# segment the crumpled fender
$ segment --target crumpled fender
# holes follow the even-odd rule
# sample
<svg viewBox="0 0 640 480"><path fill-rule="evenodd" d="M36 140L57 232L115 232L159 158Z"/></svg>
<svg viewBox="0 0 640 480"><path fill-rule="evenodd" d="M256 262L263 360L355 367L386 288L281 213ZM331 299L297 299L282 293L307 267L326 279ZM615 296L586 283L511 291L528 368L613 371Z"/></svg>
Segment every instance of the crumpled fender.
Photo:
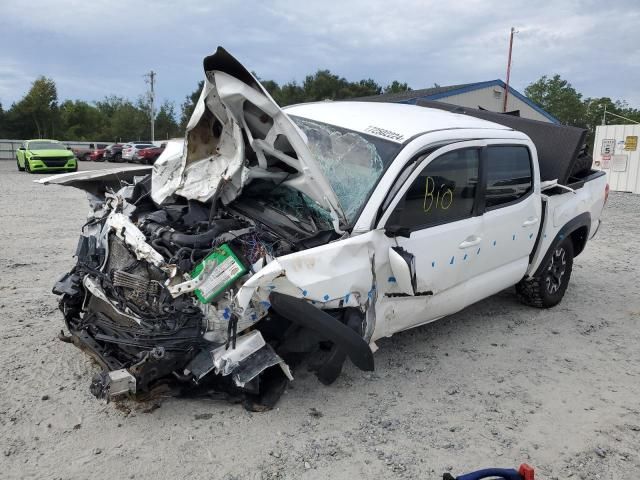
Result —
<svg viewBox="0 0 640 480"><path fill-rule="evenodd" d="M373 231L365 234L276 258L248 279L238 291L234 304L242 309L247 308L251 300L257 298L262 302L269 302L269 293L275 291L307 300L324 308L356 307L363 309L370 303L375 292L374 256L382 260L385 254L380 254L386 247L388 240L381 231Z"/></svg>

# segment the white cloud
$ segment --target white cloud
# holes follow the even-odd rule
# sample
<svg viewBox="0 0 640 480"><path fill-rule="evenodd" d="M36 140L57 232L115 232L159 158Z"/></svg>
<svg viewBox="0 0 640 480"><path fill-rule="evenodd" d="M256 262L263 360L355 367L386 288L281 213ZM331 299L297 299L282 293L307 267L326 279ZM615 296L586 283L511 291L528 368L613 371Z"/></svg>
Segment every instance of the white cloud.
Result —
<svg viewBox="0 0 640 480"><path fill-rule="evenodd" d="M514 25L519 31L515 39L512 78L515 87L521 89L542 75L559 73L587 96L609 96L626 99L640 108L640 93L635 84L640 75L640 5L634 0L601 2L593 0L539 1L476 0L452 2L413 0L391 2L355 0L244 2L197 0L178 3L170 0L117 2L106 0L31 1L27 13L21 0L3 0L4 29L0 33L0 65L11 59L14 73L0 80L0 100L18 99L29 86L20 84L42 73L60 80L60 95L98 98L111 93L132 96L145 90L140 75L152 68L158 72L159 96L181 101L201 77L201 59L221 44L262 77L282 82L302 79L319 68L327 68L350 79L373 78L383 85L396 78L417 87L504 78L509 28Z"/></svg>

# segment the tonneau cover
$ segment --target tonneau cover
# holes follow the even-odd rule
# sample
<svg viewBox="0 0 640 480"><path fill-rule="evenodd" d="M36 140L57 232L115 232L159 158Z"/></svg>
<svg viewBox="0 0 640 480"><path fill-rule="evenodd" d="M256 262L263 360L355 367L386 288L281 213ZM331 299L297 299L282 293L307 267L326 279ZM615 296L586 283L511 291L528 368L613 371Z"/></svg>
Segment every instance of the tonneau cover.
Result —
<svg viewBox="0 0 640 480"><path fill-rule="evenodd" d="M572 172L581 148L585 141L587 130L574 127L527 119L512 115L465 107L428 100L419 100L416 105L420 106L434 108L467 115L497 123L522 132L529 136L536 146L540 169L541 181L545 181L557 179L560 184L566 184Z"/></svg>

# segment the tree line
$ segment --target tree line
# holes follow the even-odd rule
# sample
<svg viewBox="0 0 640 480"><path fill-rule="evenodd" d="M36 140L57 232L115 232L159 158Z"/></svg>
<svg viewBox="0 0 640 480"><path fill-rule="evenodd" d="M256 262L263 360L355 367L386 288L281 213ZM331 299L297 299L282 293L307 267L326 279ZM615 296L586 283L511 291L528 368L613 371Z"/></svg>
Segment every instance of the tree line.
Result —
<svg viewBox="0 0 640 480"><path fill-rule="evenodd" d="M556 74L550 77L545 75L525 88L525 95L555 117L563 124L588 129L591 136L595 135L595 127L602 124L604 111L614 114L606 118L606 124L618 124L633 123L618 117L625 117L636 122L640 122L640 109L630 107L625 100L614 100L609 97L585 97L574 88L571 83Z"/></svg>
<svg viewBox="0 0 640 480"><path fill-rule="evenodd" d="M115 141L146 140L150 139L150 116L149 99L141 96L134 100L112 95L93 102L78 100L59 100L55 83L53 79L42 76L35 80L23 98L13 104L5 111L0 102L0 138L54 138L62 140L94 140ZM558 75L544 76L526 87L525 94L564 124L587 128L592 132L601 123L604 110L640 122L640 110L630 107L624 100L613 100L608 97L591 98L582 96L569 82ZM384 87L372 79L350 81L327 70L318 70L315 74L307 75L301 83L293 81L281 84L272 80L258 79L279 105L284 106L298 103L325 100L338 100L411 90L407 83L396 80ZM161 103L155 114L155 139L173 138L182 135L198 99L203 85L201 80L194 91L186 96L178 111L173 102L167 101ZM621 119L613 116L607 118L607 123L626 123Z"/></svg>

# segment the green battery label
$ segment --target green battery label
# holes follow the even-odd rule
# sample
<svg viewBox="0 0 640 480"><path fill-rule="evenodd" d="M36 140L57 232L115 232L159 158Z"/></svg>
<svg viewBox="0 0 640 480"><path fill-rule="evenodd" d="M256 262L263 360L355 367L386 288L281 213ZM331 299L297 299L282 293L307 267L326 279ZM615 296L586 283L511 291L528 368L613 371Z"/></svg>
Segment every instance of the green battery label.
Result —
<svg viewBox="0 0 640 480"><path fill-rule="evenodd" d="M194 293L201 303L208 303L227 289L230 285L247 272L246 268L233 252L227 244L223 244L207 256L202 262L195 266L191 274L191 278L197 278L200 274L207 275L202 281Z"/></svg>

